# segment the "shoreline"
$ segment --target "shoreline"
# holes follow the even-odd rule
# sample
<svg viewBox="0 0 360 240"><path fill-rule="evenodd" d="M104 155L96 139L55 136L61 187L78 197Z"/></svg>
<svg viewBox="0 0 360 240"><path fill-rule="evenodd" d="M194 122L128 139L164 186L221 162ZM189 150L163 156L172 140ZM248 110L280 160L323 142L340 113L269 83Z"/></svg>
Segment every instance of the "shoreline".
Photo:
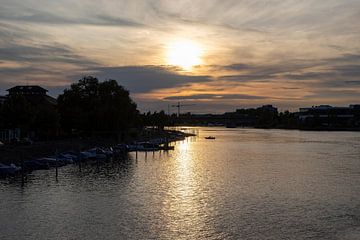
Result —
<svg viewBox="0 0 360 240"><path fill-rule="evenodd" d="M216 125L212 126L200 125L179 125L174 127L220 127L228 129L239 129L246 128L251 129L255 129L272 130L270 129L279 130L293 130L304 131L308 131L327 132L325 131L332 132L359 132L360 128L330 128L324 127L310 128L282 127L268 127L262 126L264 127L256 126L243 126L231 127L227 127L224 125Z"/></svg>
<svg viewBox="0 0 360 240"><path fill-rule="evenodd" d="M185 133L181 131L173 130L153 130L151 131L144 131L139 134L139 136L132 138L127 141L117 141L113 138L100 137L84 138L75 138L35 142L30 145L7 145L0 147L0 163L5 164L14 164L20 167L22 159L23 160L46 157L53 155L57 152L73 151L77 152L96 147L110 147L119 144L124 144L132 142L144 142L161 138L169 138L169 142L177 141L185 139L186 137L193 136L192 134ZM171 136L173 136L176 135L180 137L179 139L172 140Z"/></svg>

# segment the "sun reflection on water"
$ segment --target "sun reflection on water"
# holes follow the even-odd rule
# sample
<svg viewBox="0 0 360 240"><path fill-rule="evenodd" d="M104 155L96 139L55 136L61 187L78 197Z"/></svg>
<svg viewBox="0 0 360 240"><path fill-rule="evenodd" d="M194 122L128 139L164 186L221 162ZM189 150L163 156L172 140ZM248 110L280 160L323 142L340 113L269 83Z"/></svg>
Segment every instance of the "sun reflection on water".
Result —
<svg viewBox="0 0 360 240"><path fill-rule="evenodd" d="M177 232L177 233L181 239L181 233L187 233L187 239L197 238L201 237L201 232L208 232L204 230L209 227L205 224L206 218L202 198L204 198L204 193L200 192L201 184L198 171L200 171L193 156L194 146L192 142L186 141L182 141L177 144L176 151L176 156L173 160L173 173L169 180L170 184L169 195L168 193L169 198L165 200L168 203L163 206L167 208L163 210L168 214L166 215L167 221L167 227L170 232ZM190 231L194 235L189 238L188 234Z"/></svg>

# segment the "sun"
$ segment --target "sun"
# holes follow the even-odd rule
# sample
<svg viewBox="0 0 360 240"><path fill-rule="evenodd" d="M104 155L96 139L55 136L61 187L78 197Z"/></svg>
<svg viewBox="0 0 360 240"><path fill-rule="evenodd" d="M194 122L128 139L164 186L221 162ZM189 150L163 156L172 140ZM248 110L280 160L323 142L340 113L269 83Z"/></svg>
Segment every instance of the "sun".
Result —
<svg viewBox="0 0 360 240"><path fill-rule="evenodd" d="M190 40L181 40L179 41L171 42L167 47L167 59L166 59L168 64L171 65L179 66L180 67L186 71L190 71L194 66L199 65L202 63L202 58L203 50L201 46L197 43Z"/></svg>

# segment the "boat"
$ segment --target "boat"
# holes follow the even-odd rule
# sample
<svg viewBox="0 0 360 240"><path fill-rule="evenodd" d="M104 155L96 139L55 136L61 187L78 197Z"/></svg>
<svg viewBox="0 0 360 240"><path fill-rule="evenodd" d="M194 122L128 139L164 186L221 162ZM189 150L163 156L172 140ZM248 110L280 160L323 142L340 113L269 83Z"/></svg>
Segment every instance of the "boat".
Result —
<svg viewBox="0 0 360 240"><path fill-rule="evenodd" d="M116 154L123 154L129 151L129 146L125 144L119 144L113 147L113 153Z"/></svg>
<svg viewBox="0 0 360 240"><path fill-rule="evenodd" d="M208 136L206 137L204 138L206 139L217 139L213 136Z"/></svg>
<svg viewBox="0 0 360 240"><path fill-rule="evenodd" d="M99 153L105 154L108 158L113 156L114 154L114 149L111 147L101 147L99 148L98 149Z"/></svg>
<svg viewBox="0 0 360 240"><path fill-rule="evenodd" d="M60 153L59 156L60 157L67 159L71 159L73 163L77 162L78 160L78 154L77 154L73 152L63 152L65 153Z"/></svg>
<svg viewBox="0 0 360 240"><path fill-rule="evenodd" d="M98 160L103 160L108 158L108 155L107 157L106 152L99 148L93 148L87 151L88 152L91 154L92 154L93 158L97 159Z"/></svg>
<svg viewBox="0 0 360 240"><path fill-rule="evenodd" d="M21 170L21 168L16 166L17 165L13 164L8 165L2 164L0 162L0 176L4 176L13 175L17 172Z"/></svg>
<svg viewBox="0 0 360 240"><path fill-rule="evenodd" d="M81 151L80 154L80 158L81 160L85 160L94 159L96 157L96 153L93 153L89 151Z"/></svg>
<svg viewBox="0 0 360 240"><path fill-rule="evenodd" d="M67 164L73 164L74 162L73 157L65 154L57 154L59 155L50 156L50 158L53 158L62 163Z"/></svg>

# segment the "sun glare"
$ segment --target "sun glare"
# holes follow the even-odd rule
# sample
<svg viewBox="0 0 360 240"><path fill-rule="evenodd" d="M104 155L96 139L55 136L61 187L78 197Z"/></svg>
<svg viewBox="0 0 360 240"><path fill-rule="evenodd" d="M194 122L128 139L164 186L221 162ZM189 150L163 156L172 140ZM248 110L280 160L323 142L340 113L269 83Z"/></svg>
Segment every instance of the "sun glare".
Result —
<svg viewBox="0 0 360 240"><path fill-rule="evenodd" d="M188 40L181 40L183 41L178 41L170 43L167 48L167 60L168 64L178 66L187 71L191 70L193 66L200 65L202 62L202 51L203 51L200 45L192 41Z"/></svg>

